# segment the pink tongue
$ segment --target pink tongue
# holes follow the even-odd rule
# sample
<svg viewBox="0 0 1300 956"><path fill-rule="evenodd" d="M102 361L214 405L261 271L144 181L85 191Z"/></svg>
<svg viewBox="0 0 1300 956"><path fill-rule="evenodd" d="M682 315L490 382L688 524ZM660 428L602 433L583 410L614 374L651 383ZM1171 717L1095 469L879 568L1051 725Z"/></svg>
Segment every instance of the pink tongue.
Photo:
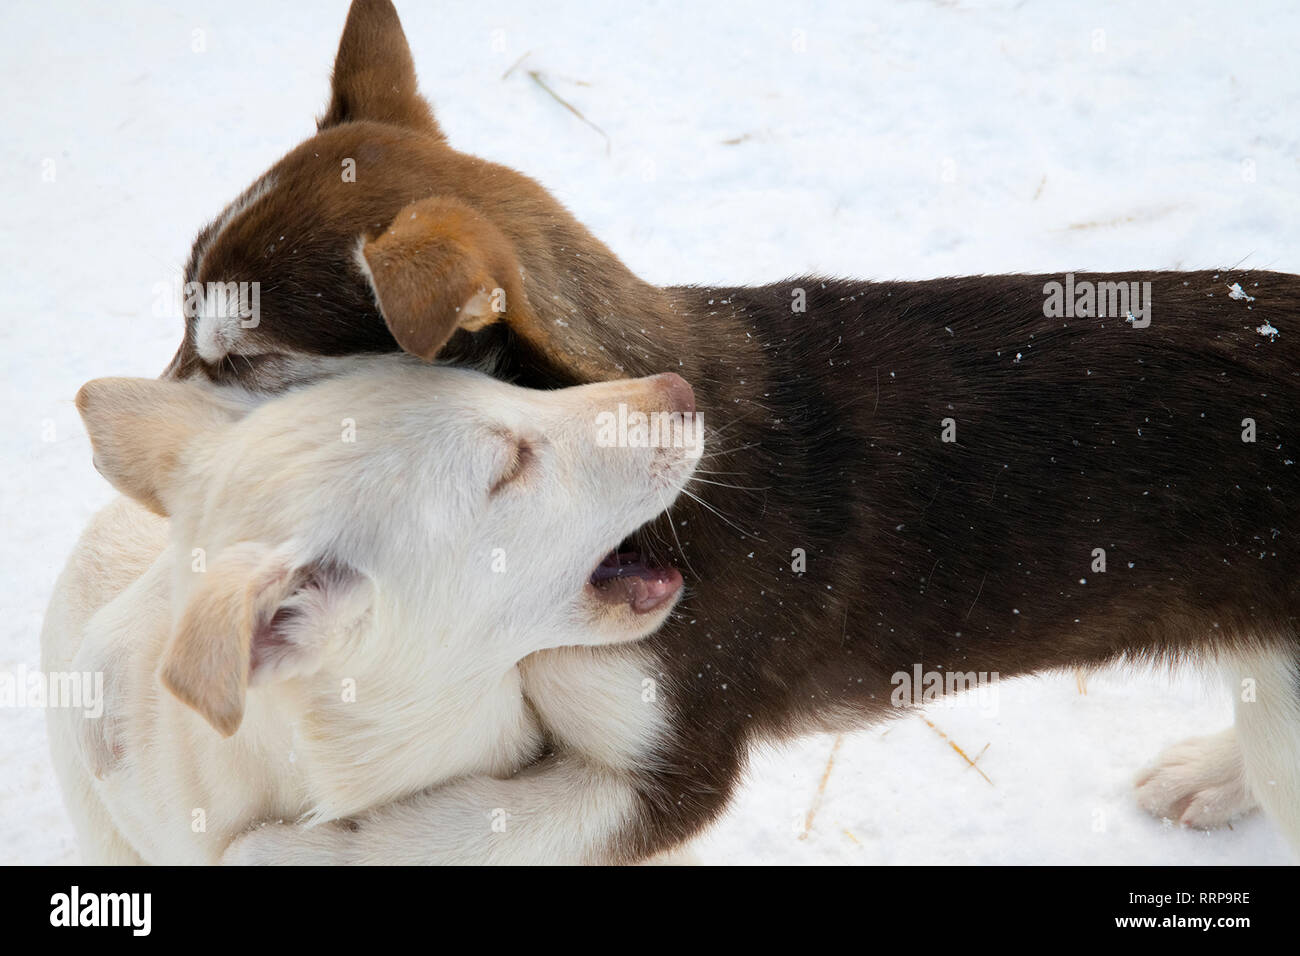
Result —
<svg viewBox="0 0 1300 956"><path fill-rule="evenodd" d="M676 593L682 582L681 575L675 568L647 570L645 574L627 580L632 609L638 613L645 613L654 609Z"/></svg>
<svg viewBox="0 0 1300 956"><path fill-rule="evenodd" d="M682 583L681 574L674 568L649 568L637 552L611 552L591 576L592 583L611 599L617 594L622 594L636 613L646 613L653 610L675 595Z"/></svg>

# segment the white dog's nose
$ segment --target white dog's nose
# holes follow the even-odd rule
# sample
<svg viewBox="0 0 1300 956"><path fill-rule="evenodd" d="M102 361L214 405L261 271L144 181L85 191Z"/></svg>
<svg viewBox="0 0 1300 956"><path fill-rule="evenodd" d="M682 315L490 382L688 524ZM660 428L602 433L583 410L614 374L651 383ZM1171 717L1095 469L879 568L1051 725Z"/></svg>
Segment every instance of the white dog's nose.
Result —
<svg viewBox="0 0 1300 956"><path fill-rule="evenodd" d="M688 382L679 375L670 372L654 376L667 401L668 411L686 414L693 414L696 409L695 397L692 388Z"/></svg>

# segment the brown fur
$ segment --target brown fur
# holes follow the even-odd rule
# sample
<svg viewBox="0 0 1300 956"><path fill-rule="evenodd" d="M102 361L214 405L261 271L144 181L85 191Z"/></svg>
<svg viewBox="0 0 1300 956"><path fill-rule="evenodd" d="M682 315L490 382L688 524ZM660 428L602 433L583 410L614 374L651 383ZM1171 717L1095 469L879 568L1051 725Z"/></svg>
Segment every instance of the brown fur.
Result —
<svg viewBox="0 0 1300 956"><path fill-rule="evenodd" d="M625 859L644 857L695 833L726 806L752 740L890 715L891 674L914 667L1019 673L1127 659L1174 659L1271 642L1294 649L1300 609L1300 553L1293 516L1300 493L1300 434L1291 412L1300 402L1294 333L1269 342L1254 331L1266 319L1292 330L1300 316L1300 278L1265 272L1136 273L1079 279L1152 282L1152 326L1132 329L1121 319L1045 317L1044 284L1062 276L996 276L882 284L806 277L757 288L657 288L638 279L535 182L511 170L455 152L408 101L400 111L353 73L382 60L402 94L415 88L408 54L388 2L356 0L340 50L333 104L320 133L273 166L274 186L222 227L199 236L190 278L263 281L263 323L238 344L239 356L269 353L288 359L202 361L195 352L193 321L169 373L274 388L293 383L291 358L397 349L353 254L358 238L391 229L409 202L454 203L474 211L409 253L416 272L453 268L414 260L446 249L485 266L468 281L405 293L399 336L424 355L446 334L449 314L485 276L501 284L511 254L521 273L503 321L452 335L442 359L495 362L499 374L539 387L673 370L690 381L710 428L709 470L724 476L645 531L641 545L680 566L691 589L678 615L650 640L673 711L671 738L655 767L635 770L642 805L619 850ZM337 169L347 156L357 159L357 182L341 183ZM1088 570L1095 547L1108 550L1107 574ZM1241 420L1258 421L1258 443L1241 442ZM1253 304L1227 298L1233 281L1257 298ZM957 422L957 442L941 442L942 420ZM792 569L792 550L806 552L806 571ZM380 293L390 327L397 307ZM790 307L802 289L807 311Z"/></svg>
<svg viewBox="0 0 1300 956"><path fill-rule="evenodd" d="M509 313L508 321L517 327L531 326L512 245L493 224L457 200L434 196L405 206L388 229L361 246L378 306L393 337L404 350L425 359L432 360L458 327L473 332ZM494 308L493 297L501 298L500 308Z"/></svg>
<svg viewBox="0 0 1300 956"><path fill-rule="evenodd" d="M317 123L320 130L359 120L370 120L423 131L438 138L442 135L429 107L416 88L414 65L396 11L390 3L359 3L350 9L337 54L329 109ZM384 56L375 58L375 50L384 50Z"/></svg>

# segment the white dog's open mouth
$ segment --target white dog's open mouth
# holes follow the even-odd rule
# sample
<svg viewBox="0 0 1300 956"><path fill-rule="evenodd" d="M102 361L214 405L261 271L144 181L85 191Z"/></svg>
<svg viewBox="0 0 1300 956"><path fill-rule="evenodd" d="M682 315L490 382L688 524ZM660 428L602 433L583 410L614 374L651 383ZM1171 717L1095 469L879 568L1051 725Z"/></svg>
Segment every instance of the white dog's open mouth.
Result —
<svg viewBox="0 0 1300 956"><path fill-rule="evenodd" d="M654 612L673 600L681 589L683 580L679 571L674 567L652 565L638 550L630 550L630 541L609 553L591 574L589 582L598 600L613 604L628 604L635 613L646 614Z"/></svg>

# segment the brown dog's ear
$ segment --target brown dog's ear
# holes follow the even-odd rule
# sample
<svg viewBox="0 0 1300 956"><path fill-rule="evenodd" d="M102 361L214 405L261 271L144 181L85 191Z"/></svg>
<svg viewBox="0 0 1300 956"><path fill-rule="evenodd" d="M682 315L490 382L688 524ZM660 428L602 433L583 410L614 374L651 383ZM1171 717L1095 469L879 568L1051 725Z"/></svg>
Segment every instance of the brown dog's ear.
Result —
<svg viewBox="0 0 1300 956"><path fill-rule="evenodd" d="M76 395L76 405L90 436L96 469L117 489L163 517L169 514L168 500L173 492L183 450L201 433L234 420L241 413L237 407L192 384L148 379L105 378L89 381Z"/></svg>
<svg viewBox="0 0 1300 956"><path fill-rule="evenodd" d="M349 11L340 42L333 71L330 103L325 115L318 120L318 129L322 130L350 121L369 120L422 130L442 137L430 107L418 92L413 60L396 11L390 0L354 0Z"/></svg>
<svg viewBox="0 0 1300 956"><path fill-rule="evenodd" d="M513 245L495 225L466 205L454 199L434 197L414 202L401 210L386 231L360 244L357 258L370 282L378 306L392 335L405 351L430 361L458 328L474 331L498 320L526 321L527 307Z"/></svg>

